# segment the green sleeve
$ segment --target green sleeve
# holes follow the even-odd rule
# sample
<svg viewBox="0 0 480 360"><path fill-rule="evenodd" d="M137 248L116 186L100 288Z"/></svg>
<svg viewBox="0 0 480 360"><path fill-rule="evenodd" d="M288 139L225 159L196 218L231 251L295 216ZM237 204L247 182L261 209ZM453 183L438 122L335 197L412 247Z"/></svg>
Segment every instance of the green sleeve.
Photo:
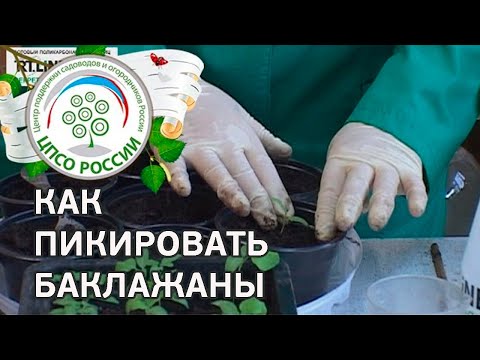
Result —
<svg viewBox="0 0 480 360"><path fill-rule="evenodd" d="M422 160L429 182L441 177L454 153L464 140L474 124L478 113L477 98L480 82L480 46L413 46L398 46L349 118L347 122L360 122L377 127L391 134L417 152Z"/></svg>

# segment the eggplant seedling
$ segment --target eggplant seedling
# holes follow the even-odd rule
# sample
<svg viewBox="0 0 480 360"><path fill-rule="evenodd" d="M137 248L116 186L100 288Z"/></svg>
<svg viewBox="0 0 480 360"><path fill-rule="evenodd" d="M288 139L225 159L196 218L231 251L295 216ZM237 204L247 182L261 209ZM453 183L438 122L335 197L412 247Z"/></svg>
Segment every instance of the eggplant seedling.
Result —
<svg viewBox="0 0 480 360"><path fill-rule="evenodd" d="M119 300L112 296L105 299L101 298L96 298L90 294L84 299L75 299L69 294L62 298L54 300L53 304L58 306L49 312L53 315L98 315L98 306L97 306L89 301L94 300L112 304L119 304ZM106 284L107 278L107 274L101 274L98 284L102 286ZM53 282L59 282L63 279L63 274L55 274L52 279ZM72 274L75 281L80 281L81 277L80 272L73 271ZM90 271L88 274L88 279L92 281L94 272Z"/></svg>
<svg viewBox="0 0 480 360"><path fill-rule="evenodd" d="M69 294L62 298L54 300L53 304L59 306L50 311L50 315L98 315L99 309L97 305L91 303L90 301L94 299L94 300L112 304L119 304L119 300L112 296L105 299L99 298L94 298L91 293L87 298L83 299L76 299L72 297L73 296Z"/></svg>
<svg viewBox="0 0 480 360"><path fill-rule="evenodd" d="M212 304L220 308L223 315L267 315L267 308L264 302L254 297L242 301L238 307L234 302L223 300L214 301Z"/></svg>
<svg viewBox="0 0 480 360"><path fill-rule="evenodd" d="M308 223L304 218L297 216L294 215L290 216L288 214L288 209L282 202L282 201L277 198L271 198L272 202L276 204L282 209L283 213L279 218L280 223L281 222L282 226L279 234L283 234L283 232L286 226L291 223L297 223L309 228L314 229L314 226Z"/></svg>
<svg viewBox="0 0 480 360"><path fill-rule="evenodd" d="M264 256L258 257L250 257L247 253L247 245L242 245L240 249L240 256L231 256L227 257L225 264L225 272L232 272L241 271L242 267L247 261L251 261L260 271L265 272L271 270L277 266L280 262L280 257L278 253L273 251L268 251Z"/></svg>
<svg viewBox="0 0 480 360"><path fill-rule="evenodd" d="M164 279L164 272L168 269L173 269L175 261L179 259L182 255L178 255L171 257L167 257L157 260L150 258L148 249L144 249L141 257L132 258L122 261L118 261L114 270L127 273L132 272L142 272L147 280L147 286L151 292L154 286L152 278L152 272L158 272L161 279ZM166 300L178 303L188 309L189 305L186 299L179 299L175 291L170 299L164 299L164 292L161 291L158 298L144 298L142 295L138 294L132 299L127 300L125 307L126 314L129 314L133 311L140 310L149 315L167 315L168 313L166 309L162 306L162 300ZM174 268L171 273L176 271Z"/></svg>

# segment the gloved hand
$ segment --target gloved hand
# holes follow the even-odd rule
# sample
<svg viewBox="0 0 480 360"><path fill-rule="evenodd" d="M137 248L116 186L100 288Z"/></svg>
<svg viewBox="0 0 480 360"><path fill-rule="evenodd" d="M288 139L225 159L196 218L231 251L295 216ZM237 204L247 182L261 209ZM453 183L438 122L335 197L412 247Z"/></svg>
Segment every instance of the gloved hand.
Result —
<svg viewBox="0 0 480 360"><path fill-rule="evenodd" d="M371 228L378 231L386 225L394 209L394 201L397 194L406 194L410 213L416 217L421 216L425 210L428 198L423 180L422 163L418 155L411 149L391 135L374 127L359 123L348 123L335 135L330 144L325 167L323 172L316 213L316 237L321 240L329 240L335 235L336 229L345 231L354 226L364 208L368 213L368 223ZM371 187L373 191L370 199L367 199Z"/></svg>
<svg viewBox="0 0 480 360"><path fill-rule="evenodd" d="M172 164L167 164L172 176L171 185L175 192L182 196L188 196L192 190L187 171L187 166L193 166L196 170L216 192L225 205L241 216L248 216L250 213L262 228L269 229L277 226L277 214L285 214L271 199L277 197L288 209L288 215L293 215L293 206L269 155L273 158L288 158L292 151L291 147L273 135L243 109L237 102L224 92L211 84L201 81L202 91L195 108L186 115L184 131L181 140L187 143L181 158Z"/></svg>

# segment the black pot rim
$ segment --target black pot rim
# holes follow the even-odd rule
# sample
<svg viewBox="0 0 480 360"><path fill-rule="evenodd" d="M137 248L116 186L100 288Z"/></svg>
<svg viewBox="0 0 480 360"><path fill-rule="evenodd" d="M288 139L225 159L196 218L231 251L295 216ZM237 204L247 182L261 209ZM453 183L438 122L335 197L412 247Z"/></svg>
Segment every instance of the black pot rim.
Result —
<svg viewBox="0 0 480 360"><path fill-rule="evenodd" d="M322 171L321 169L305 163L295 160L289 160L284 162L280 161L275 161L274 164L276 166L294 169L308 174L313 176L317 176L321 177L322 175Z"/></svg>
<svg viewBox="0 0 480 360"><path fill-rule="evenodd" d="M1 194L0 195L0 202L17 205L34 205L34 199L30 200L26 200L10 198ZM112 188L116 184L118 180L118 176L113 176L104 180L108 181L104 186L100 188L102 193L104 193ZM7 182L13 180L18 177L18 179L22 177L17 173L2 179L0 183ZM61 176L66 177L65 175L55 172L50 171L45 174L48 176Z"/></svg>
<svg viewBox="0 0 480 360"><path fill-rule="evenodd" d="M280 161L275 161L273 162L275 166L290 168L306 173L310 175L315 175L322 176L322 171L321 169L308 164L306 164L296 160L289 160L284 162ZM121 173L117 175L121 178L135 180L140 180L140 175L136 175L127 173ZM188 171L189 176L201 176L195 170L192 169Z"/></svg>
<svg viewBox="0 0 480 360"><path fill-rule="evenodd" d="M335 247L342 241L346 238L347 232L340 232L334 239L311 246L293 247L280 247L272 245L269 245L269 249L277 252L286 253L308 253ZM238 216L229 209L225 207L219 211L215 217L215 225L218 230L223 231L228 230L224 228L226 227L220 225L222 217L227 216ZM315 206L309 203L298 201L293 201L293 206L297 209L305 211L314 211Z"/></svg>
<svg viewBox="0 0 480 360"><path fill-rule="evenodd" d="M0 232L5 229L10 225L20 220L28 221L28 220L33 218L35 219L49 217L55 217L58 215L35 215L33 210L29 210L14 215L1 221L0 224ZM39 257L31 255L21 254L18 252L0 242L0 255L6 256L20 260L34 262L39 262L44 261L47 257ZM93 215L71 215L75 218L91 218L96 219L103 218L109 222L115 225L117 233L123 233L123 226L118 220L111 216L106 214L102 214L101 217ZM75 256L70 257L61 257L64 258L79 258Z"/></svg>

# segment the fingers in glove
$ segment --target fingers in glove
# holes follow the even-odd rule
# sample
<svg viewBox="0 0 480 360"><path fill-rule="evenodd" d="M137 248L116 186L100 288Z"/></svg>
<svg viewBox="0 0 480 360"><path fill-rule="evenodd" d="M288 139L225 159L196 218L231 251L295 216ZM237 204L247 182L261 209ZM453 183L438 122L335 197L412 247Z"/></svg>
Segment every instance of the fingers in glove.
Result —
<svg viewBox="0 0 480 360"><path fill-rule="evenodd" d="M278 174L277 170L271 160L268 156L264 149L260 148L259 150L246 150L245 155L261 184L268 194L271 199L277 199L283 206L272 200L272 204L276 214L280 216L285 216L289 217L294 215L294 210L292 202Z"/></svg>
<svg viewBox="0 0 480 360"><path fill-rule="evenodd" d="M259 138L261 142L265 148L268 154L274 159L287 159L291 157L292 151L291 146L286 143L277 137L276 137L261 124L256 120L253 117L249 116L247 122L253 129Z"/></svg>
<svg viewBox="0 0 480 360"><path fill-rule="evenodd" d="M170 184L174 191L180 196L186 197L190 195L191 191L191 185L185 161L183 157L181 157L173 163L164 163L167 167L171 174L171 180ZM157 160L161 162L161 158L159 156L157 148L153 148L154 153Z"/></svg>
<svg viewBox="0 0 480 360"><path fill-rule="evenodd" d="M409 210L412 216L416 217L420 217L424 212L428 201L428 197L425 185L421 176L419 176L413 173L405 173L401 175L401 183L407 198Z"/></svg>
<svg viewBox="0 0 480 360"><path fill-rule="evenodd" d="M375 170L375 177L373 185L373 193L369 201L369 208L368 221L369 225L373 230L377 231L381 229L386 225L392 214L394 209L397 192L400 181L398 173L393 167L382 167Z"/></svg>
<svg viewBox="0 0 480 360"><path fill-rule="evenodd" d="M370 165L359 163L354 165L348 170L347 175L342 192L339 198L335 216L335 221L339 229L343 231L349 230L357 221L362 212L364 201L367 195L374 176L374 170Z"/></svg>
<svg viewBox="0 0 480 360"><path fill-rule="evenodd" d="M232 177L227 169L218 156L216 152L208 150L198 152L192 160L192 164L196 170L212 188L217 194L219 198L227 207L240 216L248 216L250 212L250 205L249 201L239 186L236 180Z"/></svg>
<svg viewBox="0 0 480 360"><path fill-rule="evenodd" d="M224 163L232 176L237 182L250 203L250 212L258 224L265 229L274 229L277 225L277 217L268 193L262 185L251 165L247 159L243 151L237 150L226 154Z"/></svg>
<svg viewBox="0 0 480 360"><path fill-rule="evenodd" d="M346 176L346 170L337 160L328 160L325 166L322 176L315 217L316 236L318 240L326 241L331 239L335 236L337 228L335 221L335 217L336 209L339 197L342 191Z"/></svg>

